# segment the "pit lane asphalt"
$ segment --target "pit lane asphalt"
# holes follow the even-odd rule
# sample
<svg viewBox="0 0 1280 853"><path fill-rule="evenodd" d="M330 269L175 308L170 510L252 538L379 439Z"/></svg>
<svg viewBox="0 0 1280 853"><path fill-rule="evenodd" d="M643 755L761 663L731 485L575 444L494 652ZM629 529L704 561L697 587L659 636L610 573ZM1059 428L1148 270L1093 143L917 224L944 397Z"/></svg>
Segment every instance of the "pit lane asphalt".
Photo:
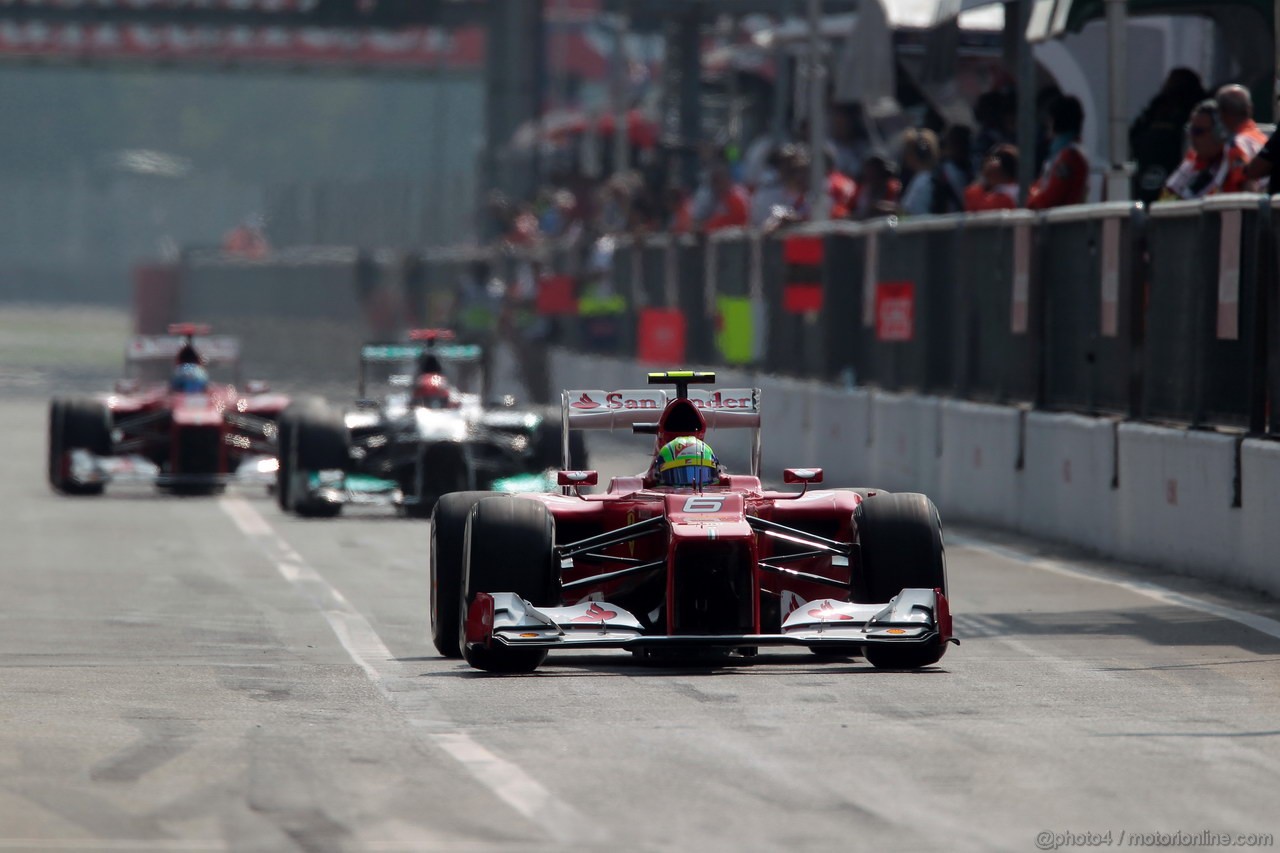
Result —
<svg viewBox="0 0 1280 853"><path fill-rule="evenodd" d="M1276 604L1149 571L1086 565L1058 558L1038 568L1023 555L1038 545L965 530L949 544L950 583L960 645L930 672L882 674L857 661L820 663L808 655L773 650L757 665L707 669L645 667L618 653L555 657L533 677L485 677L435 655L427 635L427 524L359 512L331 522L288 519L259 491L237 489L224 498L164 498L143 489L118 489L101 499L57 498L43 482L46 401L32 394L0 400L0 538L0 848L44 850L1035 850L1038 832L1280 832L1280 638L1134 587L1151 582L1202 601L1276 619ZM595 444L595 464L606 474L637 467L615 444Z"/></svg>

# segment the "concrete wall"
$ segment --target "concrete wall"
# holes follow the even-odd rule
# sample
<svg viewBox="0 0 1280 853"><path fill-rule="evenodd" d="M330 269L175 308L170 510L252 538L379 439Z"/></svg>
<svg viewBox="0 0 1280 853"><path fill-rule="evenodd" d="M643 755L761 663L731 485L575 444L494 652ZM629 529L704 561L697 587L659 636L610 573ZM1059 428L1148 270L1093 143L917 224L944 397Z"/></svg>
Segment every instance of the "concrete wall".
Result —
<svg viewBox="0 0 1280 853"><path fill-rule="evenodd" d="M1153 564L1181 573L1280 595L1280 474L1280 444L1222 434L910 395L839 389L804 381L721 371L718 385L762 388L765 477L777 478L786 465L823 466L829 486L869 486L930 494L945 518L981 523L1083 547L1104 556ZM609 389L641 385L645 367L622 361L557 352L552 359L553 386ZM723 432L715 437L716 452L732 467L746 464L748 445L742 437Z"/></svg>

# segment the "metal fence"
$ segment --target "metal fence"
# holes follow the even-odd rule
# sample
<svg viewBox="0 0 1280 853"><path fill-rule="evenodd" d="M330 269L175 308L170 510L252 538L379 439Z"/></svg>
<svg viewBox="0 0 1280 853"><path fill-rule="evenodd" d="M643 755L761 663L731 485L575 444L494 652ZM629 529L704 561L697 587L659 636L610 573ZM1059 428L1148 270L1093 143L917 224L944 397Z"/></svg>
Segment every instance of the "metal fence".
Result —
<svg viewBox="0 0 1280 853"><path fill-rule="evenodd" d="M661 364L726 365L839 382L1076 412L1280 433L1280 301L1276 300L1278 230L1267 195L1235 195L1145 208L1131 202L1082 206L1041 213L1025 211L806 226L767 235L731 229L708 236L607 237L593 242L524 250L453 249L380 256L377 278L394 318L379 325L385 331L417 324L456 326L465 336L510 341L539 353L549 344ZM370 316L356 263L348 263L344 286ZM298 293L292 295L272 310L293 311Z"/></svg>

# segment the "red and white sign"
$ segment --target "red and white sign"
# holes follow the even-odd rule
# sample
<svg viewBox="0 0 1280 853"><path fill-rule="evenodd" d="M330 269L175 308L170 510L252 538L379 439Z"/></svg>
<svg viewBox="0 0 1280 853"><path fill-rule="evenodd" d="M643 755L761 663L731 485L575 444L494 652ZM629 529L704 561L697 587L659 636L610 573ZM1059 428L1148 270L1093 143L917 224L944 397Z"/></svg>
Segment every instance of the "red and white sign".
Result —
<svg viewBox="0 0 1280 853"><path fill-rule="evenodd" d="M756 411L757 406L753 389L742 388L740 389L718 389L714 390L694 389L689 389L688 397L698 409L714 410Z"/></svg>
<svg viewBox="0 0 1280 853"><path fill-rule="evenodd" d="M627 390L622 391L572 390L564 392L570 408L579 412L630 410L646 410L659 411L666 406L666 393L661 391Z"/></svg>
<svg viewBox="0 0 1280 853"><path fill-rule="evenodd" d="M879 282L876 287L876 336L878 341L893 342L910 342L914 336L914 282Z"/></svg>

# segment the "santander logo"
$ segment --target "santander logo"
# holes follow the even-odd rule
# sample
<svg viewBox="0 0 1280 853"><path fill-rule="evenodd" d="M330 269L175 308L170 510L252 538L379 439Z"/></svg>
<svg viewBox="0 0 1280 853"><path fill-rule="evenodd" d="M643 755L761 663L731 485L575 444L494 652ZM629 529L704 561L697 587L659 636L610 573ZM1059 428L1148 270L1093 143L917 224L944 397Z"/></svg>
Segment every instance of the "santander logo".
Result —
<svg viewBox="0 0 1280 853"><path fill-rule="evenodd" d="M578 400L570 403L571 407L576 409L585 410L600 408L601 404L593 399L584 391Z"/></svg>
<svg viewBox="0 0 1280 853"><path fill-rule="evenodd" d="M618 612L604 609L594 602L590 604L586 614L574 618L569 621L576 622L605 622L610 619L617 617Z"/></svg>

